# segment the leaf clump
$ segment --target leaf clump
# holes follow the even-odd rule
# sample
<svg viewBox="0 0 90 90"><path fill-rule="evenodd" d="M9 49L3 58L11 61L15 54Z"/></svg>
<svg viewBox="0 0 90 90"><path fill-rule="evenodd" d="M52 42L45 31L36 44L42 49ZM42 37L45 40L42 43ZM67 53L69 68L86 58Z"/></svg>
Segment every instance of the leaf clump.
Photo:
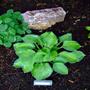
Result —
<svg viewBox="0 0 90 90"><path fill-rule="evenodd" d="M35 35L33 34L27 35L23 37L23 41L22 43L18 43L14 44L14 48L16 53L18 57L18 59L14 62L13 66L17 68L22 68L22 69L24 73L28 73L31 72L33 77L37 79L38 80L40 80L48 78L53 72L54 71L62 75L67 75L69 71L67 65L66 67L66 63L72 63L70 64L74 63L79 62L84 58L85 54L81 51L77 50L82 46L79 43L73 40L72 39L72 34L70 33L66 33L68 34L63 35L58 38L57 37L53 32L46 32L44 33L39 36L40 35Z"/></svg>
<svg viewBox="0 0 90 90"><path fill-rule="evenodd" d="M23 17L20 12L17 11L15 12L11 9L9 10L4 14L0 16L0 45L4 45L6 47L11 47L12 43L17 42L22 40L22 37L21 36L25 34L27 32L28 28L28 24L25 22L24 21Z"/></svg>

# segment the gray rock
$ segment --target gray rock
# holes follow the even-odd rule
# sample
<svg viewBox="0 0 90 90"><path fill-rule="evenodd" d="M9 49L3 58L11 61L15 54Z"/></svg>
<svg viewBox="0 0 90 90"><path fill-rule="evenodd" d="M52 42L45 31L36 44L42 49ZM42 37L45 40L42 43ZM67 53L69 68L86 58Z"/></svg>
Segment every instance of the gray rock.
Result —
<svg viewBox="0 0 90 90"><path fill-rule="evenodd" d="M62 7L58 7L56 8L44 9L38 10L28 11L22 14L24 18L25 21L28 22L29 26L31 29L40 30L44 30L59 22L65 21L64 20L66 13Z"/></svg>

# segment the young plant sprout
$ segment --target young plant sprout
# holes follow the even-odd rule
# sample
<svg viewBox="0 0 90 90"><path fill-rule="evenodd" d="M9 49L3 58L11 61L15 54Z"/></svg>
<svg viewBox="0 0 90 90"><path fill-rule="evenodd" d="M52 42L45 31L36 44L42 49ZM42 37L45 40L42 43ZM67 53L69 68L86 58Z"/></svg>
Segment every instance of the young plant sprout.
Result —
<svg viewBox="0 0 90 90"><path fill-rule="evenodd" d="M53 32L46 32L44 33L39 36L40 35L35 35L33 34L27 35L23 37L23 41L22 43L18 43L14 44L14 47L16 54L18 57L14 63L13 66L16 68L22 68L23 72L26 73L27 73L31 72L33 77L38 80L40 80L48 78L53 72L54 71L62 75L67 75L69 71L68 66L67 68L66 63L75 63L79 62L83 59L85 55L82 51L78 50L79 48L80 50L81 45L77 42L73 40L72 39L72 34L70 33L66 33L68 34L63 35L58 38L56 36Z"/></svg>
<svg viewBox="0 0 90 90"><path fill-rule="evenodd" d="M89 31L88 38L90 38L90 26L87 26L85 27L87 31L88 30Z"/></svg>

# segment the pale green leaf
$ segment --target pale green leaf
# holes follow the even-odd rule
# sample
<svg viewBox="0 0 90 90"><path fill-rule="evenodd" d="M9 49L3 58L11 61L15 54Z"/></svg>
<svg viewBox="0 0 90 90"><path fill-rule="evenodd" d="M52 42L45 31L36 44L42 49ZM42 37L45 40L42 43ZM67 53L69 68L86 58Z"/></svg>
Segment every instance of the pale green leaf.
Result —
<svg viewBox="0 0 90 90"><path fill-rule="evenodd" d="M68 73L68 68L62 63L57 62L59 63L54 63L53 66L53 70L58 73L63 75L67 75Z"/></svg>
<svg viewBox="0 0 90 90"><path fill-rule="evenodd" d="M53 61L55 60L58 54L57 51L54 50L50 52L50 60Z"/></svg>
<svg viewBox="0 0 90 90"><path fill-rule="evenodd" d="M62 47L67 50L72 51L79 49L81 47L79 43L75 41L64 41L63 46Z"/></svg>
<svg viewBox="0 0 90 90"><path fill-rule="evenodd" d="M68 62L67 59L59 55L58 55L54 61L55 62L67 63Z"/></svg>
<svg viewBox="0 0 90 90"><path fill-rule="evenodd" d="M66 33L68 34L65 34L59 37L59 41L62 42L67 41L71 41L72 39L72 34L70 33Z"/></svg>
<svg viewBox="0 0 90 90"><path fill-rule="evenodd" d="M22 52L22 51L26 51L27 53L27 50L33 49L35 46L33 44L29 43L16 43L15 45L14 43L14 48L16 52L16 54L18 54Z"/></svg>
<svg viewBox="0 0 90 90"><path fill-rule="evenodd" d="M75 54L71 52L64 51L58 54L65 59L67 60L65 61L68 61L70 63L76 63L78 58L77 58Z"/></svg>
<svg viewBox="0 0 90 90"><path fill-rule="evenodd" d="M46 54L46 53L42 51L37 51L39 52L35 53L33 60L37 62L36 63L48 61L47 60L46 56L45 58Z"/></svg>
<svg viewBox="0 0 90 90"><path fill-rule="evenodd" d="M86 30L90 31L90 26L86 26Z"/></svg>
<svg viewBox="0 0 90 90"><path fill-rule="evenodd" d="M42 63L38 64L35 64L33 70L32 69L32 74L35 79L40 80L48 78L52 73L53 71L49 64L47 63Z"/></svg>
<svg viewBox="0 0 90 90"><path fill-rule="evenodd" d="M40 38L44 46L51 48L55 46L53 45L56 45L58 42L58 40L56 36L53 32L46 32L40 36Z"/></svg>
<svg viewBox="0 0 90 90"><path fill-rule="evenodd" d="M80 62L82 60L84 60L82 59L86 56L85 55L82 51L76 51L72 52L73 55L74 53L77 58L77 62Z"/></svg>
<svg viewBox="0 0 90 90"><path fill-rule="evenodd" d="M26 51L22 51L20 56L19 54L19 59L18 59L15 61L13 66L17 68L22 68L23 72L26 73L31 72L33 68L33 66L35 62L33 59L35 52L32 50L28 50Z"/></svg>
<svg viewBox="0 0 90 90"><path fill-rule="evenodd" d="M24 42L35 43L38 41L39 36L38 35L34 35L32 34L30 35L26 35L24 38L23 36L23 40Z"/></svg>

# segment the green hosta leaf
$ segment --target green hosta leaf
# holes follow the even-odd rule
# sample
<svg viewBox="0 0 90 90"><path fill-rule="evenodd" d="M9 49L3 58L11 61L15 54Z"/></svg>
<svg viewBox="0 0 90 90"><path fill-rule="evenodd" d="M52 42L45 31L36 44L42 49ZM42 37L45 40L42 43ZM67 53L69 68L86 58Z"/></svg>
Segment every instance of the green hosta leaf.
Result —
<svg viewBox="0 0 90 90"><path fill-rule="evenodd" d="M68 34L65 34L59 37L60 42L69 41L73 40L72 39L72 34L70 33L66 33Z"/></svg>
<svg viewBox="0 0 90 90"><path fill-rule="evenodd" d="M47 54L42 51L38 51L35 55L33 59L35 61L37 62L35 63L42 62L48 61L46 57L45 58L46 55Z"/></svg>
<svg viewBox="0 0 90 90"><path fill-rule="evenodd" d="M35 51L31 50L32 49L27 49L26 52L23 48L21 52L20 50L20 54L17 55L20 57L30 59L32 58L32 55L35 55ZM36 61L34 60L33 60L34 62Z"/></svg>
<svg viewBox="0 0 90 90"><path fill-rule="evenodd" d="M13 66L17 68L22 68L23 72L26 73L31 72L33 68L34 63L35 63L33 59L34 54L35 52L31 50L27 50L27 51L22 52L22 57L21 57L15 61Z"/></svg>
<svg viewBox="0 0 90 90"><path fill-rule="evenodd" d="M75 41L64 41L63 46L62 47L67 50L72 51L79 49L81 47L80 44Z"/></svg>
<svg viewBox="0 0 90 90"><path fill-rule="evenodd" d="M52 61L57 57L58 54L56 50L51 50L48 48L44 47L43 49L42 47L42 51L46 53L45 57L46 57L48 58L44 60L47 61L49 61L47 62Z"/></svg>
<svg viewBox="0 0 90 90"><path fill-rule="evenodd" d="M54 63L53 66L53 70L58 73L63 75L67 75L68 73L68 68L62 63L57 62L59 63Z"/></svg>
<svg viewBox="0 0 90 90"><path fill-rule="evenodd" d="M23 66L23 59L21 58L18 59L17 58L13 65L15 68L22 68Z"/></svg>
<svg viewBox="0 0 90 90"><path fill-rule="evenodd" d="M68 62L67 59L59 55L59 57L58 55L54 61L55 62L67 63Z"/></svg>
<svg viewBox="0 0 90 90"><path fill-rule="evenodd" d="M50 59L51 61L55 60L58 54L57 51L51 51L50 54Z"/></svg>
<svg viewBox="0 0 90 90"><path fill-rule="evenodd" d="M58 54L65 59L70 63L75 63L81 61L85 55L85 54L79 51L70 52L64 51ZM78 55L79 55L79 56L78 57Z"/></svg>
<svg viewBox="0 0 90 90"><path fill-rule="evenodd" d="M49 54L50 53L50 49L46 47L43 47L41 50L44 52Z"/></svg>
<svg viewBox="0 0 90 90"><path fill-rule="evenodd" d="M85 56L85 54L83 52L79 51L76 51L72 52L73 55L74 53L77 58L77 62L80 62Z"/></svg>
<svg viewBox="0 0 90 90"><path fill-rule="evenodd" d="M53 71L49 64L47 63L42 63L38 64L35 64L34 69L33 67L32 73L33 77L37 79L38 80L46 79L47 78L51 75Z"/></svg>
<svg viewBox="0 0 90 90"><path fill-rule="evenodd" d="M90 26L86 26L86 30L90 31Z"/></svg>
<svg viewBox="0 0 90 90"><path fill-rule="evenodd" d="M23 36L23 40L24 42L35 43L38 41L39 36L38 35L34 35L32 34L30 35L26 35L24 38Z"/></svg>
<svg viewBox="0 0 90 90"><path fill-rule="evenodd" d="M14 43L14 48L16 51L20 49L20 50L23 49L33 49L34 47L34 45L30 43L16 43L15 45Z"/></svg>
<svg viewBox="0 0 90 90"><path fill-rule="evenodd" d="M33 44L29 43L16 43L15 45L14 43L14 48L16 52L17 56L18 55L20 54L20 56L22 51L27 51L29 49L33 49L35 46Z"/></svg>
<svg viewBox="0 0 90 90"><path fill-rule="evenodd" d="M23 68L22 69L24 73L28 73L32 71L34 63L33 59L32 59L29 61L25 62Z"/></svg>
<svg viewBox="0 0 90 90"><path fill-rule="evenodd" d="M51 48L58 43L58 41L56 35L52 32L46 32L40 36L40 38L44 46Z"/></svg>
<svg viewBox="0 0 90 90"><path fill-rule="evenodd" d="M58 54L60 55L60 56L64 58L70 63L76 63L77 62L77 58L76 55L71 52L64 51Z"/></svg>

